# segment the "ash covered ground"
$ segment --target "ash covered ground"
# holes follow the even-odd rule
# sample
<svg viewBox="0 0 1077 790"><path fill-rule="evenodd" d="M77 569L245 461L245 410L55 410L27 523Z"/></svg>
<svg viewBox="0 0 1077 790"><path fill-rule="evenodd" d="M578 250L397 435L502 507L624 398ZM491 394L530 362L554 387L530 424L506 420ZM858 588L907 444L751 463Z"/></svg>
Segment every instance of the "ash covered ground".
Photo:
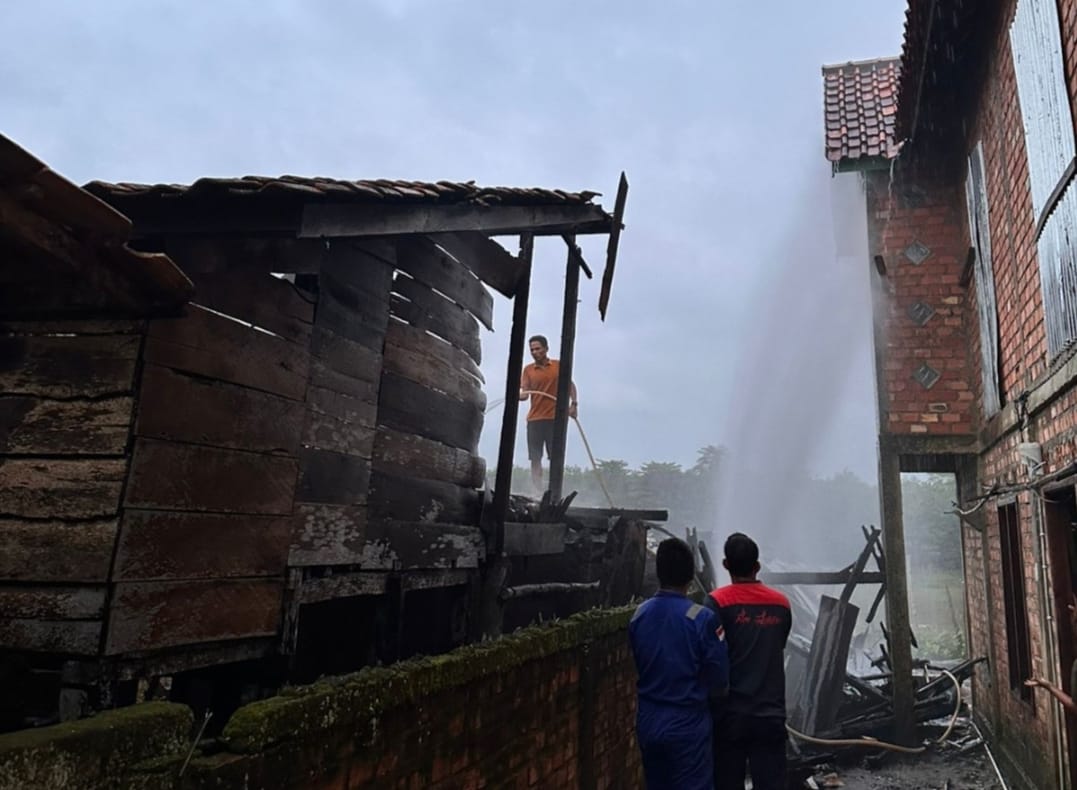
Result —
<svg viewBox="0 0 1077 790"><path fill-rule="evenodd" d="M982 745L963 754L951 749L929 752L922 755L888 755L881 763L869 762L856 766L836 766L816 773L813 777L818 788L843 788L847 790L1003 790L996 774Z"/></svg>

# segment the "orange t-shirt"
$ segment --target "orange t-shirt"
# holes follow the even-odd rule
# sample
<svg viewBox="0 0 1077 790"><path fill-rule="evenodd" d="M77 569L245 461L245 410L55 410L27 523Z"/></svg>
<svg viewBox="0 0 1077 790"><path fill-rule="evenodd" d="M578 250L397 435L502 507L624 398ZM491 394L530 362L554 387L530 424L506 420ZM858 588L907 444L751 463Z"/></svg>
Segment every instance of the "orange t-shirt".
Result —
<svg viewBox="0 0 1077 790"><path fill-rule="evenodd" d="M555 415L559 368L559 361L550 359L547 364L541 367L534 363L529 364L524 368L521 378L521 389L546 393L552 397L532 394L530 409L527 416L527 421L542 420L553 420Z"/></svg>

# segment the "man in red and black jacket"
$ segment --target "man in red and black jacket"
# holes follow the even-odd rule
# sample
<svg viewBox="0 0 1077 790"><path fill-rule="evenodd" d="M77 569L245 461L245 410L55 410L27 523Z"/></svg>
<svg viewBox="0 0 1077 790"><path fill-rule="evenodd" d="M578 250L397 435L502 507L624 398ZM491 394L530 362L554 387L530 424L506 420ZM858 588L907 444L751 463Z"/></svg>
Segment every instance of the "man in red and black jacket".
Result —
<svg viewBox="0 0 1077 790"><path fill-rule="evenodd" d="M712 699L715 785L715 790L743 790L748 767L756 790L786 790L786 756L784 650L791 627L790 605L785 595L759 582L756 577L760 569L758 546L749 536L735 532L725 543L723 564L730 574L732 583L716 590L706 599L706 605L718 614L725 631L730 663L730 681L728 697Z"/></svg>

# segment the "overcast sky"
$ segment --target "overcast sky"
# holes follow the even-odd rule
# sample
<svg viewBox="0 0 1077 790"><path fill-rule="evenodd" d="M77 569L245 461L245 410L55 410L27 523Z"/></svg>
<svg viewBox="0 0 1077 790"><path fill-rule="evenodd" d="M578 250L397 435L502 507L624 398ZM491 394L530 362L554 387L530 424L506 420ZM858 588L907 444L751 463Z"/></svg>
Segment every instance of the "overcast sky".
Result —
<svg viewBox="0 0 1077 790"><path fill-rule="evenodd" d="M830 174L822 152L821 64L899 54L905 3L900 0L828 0L740 3L547 0L541 3L436 0L192 2L6 2L0 14L6 43L0 54L0 129L70 179L187 183L203 176L300 174L335 177L474 180L480 183L598 190L610 209L621 170L632 183L608 321L597 320L598 278L582 284L576 367L583 425L598 457L692 463L703 444L762 445L794 467L825 476L848 468L869 480L875 476L875 424L865 259L835 256ZM548 240L537 245L530 330L548 334L557 355L564 262L563 244ZM497 296L496 333L484 335L489 398L502 392L511 307ZM494 461L500 412L490 413L482 451ZM585 243L584 252L599 276L605 239ZM569 463L587 463L578 437L569 436ZM799 423L808 427L802 436L786 436Z"/></svg>

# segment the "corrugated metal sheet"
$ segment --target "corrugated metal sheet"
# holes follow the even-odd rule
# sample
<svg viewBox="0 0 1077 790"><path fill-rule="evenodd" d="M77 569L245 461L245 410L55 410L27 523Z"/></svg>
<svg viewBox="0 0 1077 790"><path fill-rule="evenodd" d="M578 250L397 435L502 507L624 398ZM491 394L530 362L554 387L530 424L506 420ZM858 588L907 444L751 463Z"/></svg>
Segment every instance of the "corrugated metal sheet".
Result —
<svg viewBox="0 0 1077 790"><path fill-rule="evenodd" d="M991 416L1001 409L1001 401L999 388L998 351L998 321L992 258L986 183L982 143L978 142L969 157L966 184L966 195L971 241L976 250L976 288L980 329L981 367L983 390L983 408L986 416Z"/></svg>
<svg viewBox="0 0 1077 790"><path fill-rule="evenodd" d="M1072 178L1075 146L1071 112L1066 84L1057 6L1053 0L1020 0L1010 32L1011 48L1014 60L1030 175L1030 186L1035 222L1042 227L1037 241L1049 355L1054 358L1077 337L1077 221L1077 193L1063 182Z"/></svg>
<svg viewBox="0 0 1077 790"><path fill-rule="evenodd" d="M1049 356L1054 357L1067 348L1077 336L1077 192L1072 183L1066 190L1040 235L1038 242L1038 254L1045 313Z"/></svg>
<svg viewBox="0 0 1077 790"><path fill-rule="evenodd" d="M1011 48L1014 60L1029 163L1032 199L1035 217L1039 220L1044 210L1050 210L1048 202L1075 155L1073 125L1065 79L1062 48L1056 0L1020 0L1010 32Z"/></svg>

